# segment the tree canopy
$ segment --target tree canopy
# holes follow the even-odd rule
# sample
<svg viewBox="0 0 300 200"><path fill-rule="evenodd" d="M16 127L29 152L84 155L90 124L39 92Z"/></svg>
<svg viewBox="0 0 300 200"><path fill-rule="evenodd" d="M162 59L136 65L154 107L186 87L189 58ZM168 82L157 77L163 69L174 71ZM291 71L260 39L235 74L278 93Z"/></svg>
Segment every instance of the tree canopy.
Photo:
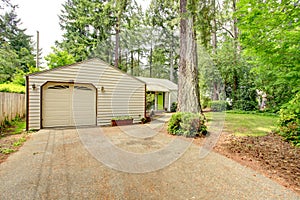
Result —
<svg viewBox="0 0 300 200"><path fill-rule="evenodd" d="M276 108L288 101L300 90L300 56L300 26L299 17L300 15L299 2L294 0L286 1L278 1L274 0L258 3L257 1L241 0L238 5L239 9L236 15L239 20L239 27L242 33L240 39L243 49L243 53L252 57L251 61L254 66L253 71L256 75L255 81L257 88L265 91L268 95L271 102L271 106Z"/></svg>
<svg viewBox="0 0 300 200"><path fill-rule="evenodd" d="M1 0L0 9L4 9L3 14L0 14L0 73L0 83L12 81L14 75L19 69L25 72L29 72L29 67L35 65L33 43L30 36L25 33L26 29L20 28L21 24L21 19L19 19L16 13L17 5L12 5L9 1L5 1Z"/></svg>
<svg viewBox="0 0 300 200"><path fill-rule="evenodd" d="M300 36L299 31L299 2L295 0L280 1L228 0L219 1L215 0L206 1L192 0L187 0L187 12L193 19L193 26L196 57L198 80L200 88L200 96L202 101L207 100L211 101L229 99L232 103L232 108L248 110L259 109L257 89L267 95L266 108L276 113L285 103L290 101L299 91L300 62L299 53ZM62 41L57 41L52 53L45 57L49 68L66 65L89 58L98 57L127 73L138 76L161 78L167 78L176 83L183 72L179 70L183 53L180 57L180 21L184 16L180 14L180 1L151 0L148 8L144 8L135 0L102 0L98 1L88 0L67 0L63 5L59 16L61 28L64 32ZM21 22L17 15L17 6L12 4L10 0L0 0L0 14L0 65L1 76L0 82L12 81L20 69L26 74L29 70L29 66L34 66L35 55L31 37L25 33L26 29L20 28Z"/></svg>

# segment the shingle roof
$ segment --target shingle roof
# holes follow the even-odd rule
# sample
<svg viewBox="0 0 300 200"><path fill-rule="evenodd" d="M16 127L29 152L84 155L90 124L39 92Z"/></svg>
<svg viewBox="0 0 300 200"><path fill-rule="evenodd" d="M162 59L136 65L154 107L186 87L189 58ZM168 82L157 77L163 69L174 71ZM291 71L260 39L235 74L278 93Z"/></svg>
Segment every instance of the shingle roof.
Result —
<svg viewBox="0 0 300 200"><path fill-rule="evenodd" d="M165 79L153 78L139 77L135 77L142 81L146 83L147 91L155 91L166 92L171 91L178 90L178 88L177 84L174 83L169 80Z"/></svg>

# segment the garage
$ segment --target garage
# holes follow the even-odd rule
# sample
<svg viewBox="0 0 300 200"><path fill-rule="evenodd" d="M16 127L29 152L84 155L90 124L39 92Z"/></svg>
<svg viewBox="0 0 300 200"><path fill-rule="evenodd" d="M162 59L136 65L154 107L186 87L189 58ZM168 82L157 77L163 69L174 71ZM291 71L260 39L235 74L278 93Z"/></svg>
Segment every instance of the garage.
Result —
<svg viewBox="0 0 300 200"><path fill-rule="evenodd" d="M96 125L96 88L89 84L79 84L63 83L59 83L47 82L42 88L42 124L44 128L50 127L73 126Z"/></svg>
<svg viewBox="0 0 300 200"><path fill-rule="evenodd" d="M26 76L26 130L36 130L44 128L90 126L95 126L110 125L112 118L120 116L129 116L133 118L135 122L139 122L145 115L145 103L146 84L137 78L125 73L118 69L99 59L91 59L82 62L30 74Z"/></svg>

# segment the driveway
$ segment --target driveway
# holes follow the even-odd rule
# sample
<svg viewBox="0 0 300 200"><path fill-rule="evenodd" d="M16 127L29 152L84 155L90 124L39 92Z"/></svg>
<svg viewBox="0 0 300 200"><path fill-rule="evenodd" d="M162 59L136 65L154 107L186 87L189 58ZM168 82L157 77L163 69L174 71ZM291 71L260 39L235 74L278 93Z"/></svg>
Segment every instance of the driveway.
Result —
<svg viewBox="0 0 300 200"><path fill-rule="evenodd" d="M147 125L138 125L119 127L103 127L68 129L47 129L41 130L33 135L18 152L10 156L8 160L0 165L0 199L252 199L300 199L296 194L258 173L212 151L206 151L191 143L191 140L177 137L172 137L159 131L163 125L164 121L169 120L167 115Z"/></svg>

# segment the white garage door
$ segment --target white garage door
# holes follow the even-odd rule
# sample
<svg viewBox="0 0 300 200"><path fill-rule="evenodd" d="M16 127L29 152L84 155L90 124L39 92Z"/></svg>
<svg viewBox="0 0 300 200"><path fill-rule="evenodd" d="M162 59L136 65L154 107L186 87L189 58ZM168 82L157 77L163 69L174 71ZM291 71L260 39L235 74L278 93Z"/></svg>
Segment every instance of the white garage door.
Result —
<svg viewBox="0 0 300 200"><path fill-rule="evenodd" d="M43 127L50 127L73 126L92 125L96 125L96 89L92 85L86 84L79 84L57 83L48 83L43 87L42 110L42 123Z"/></svg>

